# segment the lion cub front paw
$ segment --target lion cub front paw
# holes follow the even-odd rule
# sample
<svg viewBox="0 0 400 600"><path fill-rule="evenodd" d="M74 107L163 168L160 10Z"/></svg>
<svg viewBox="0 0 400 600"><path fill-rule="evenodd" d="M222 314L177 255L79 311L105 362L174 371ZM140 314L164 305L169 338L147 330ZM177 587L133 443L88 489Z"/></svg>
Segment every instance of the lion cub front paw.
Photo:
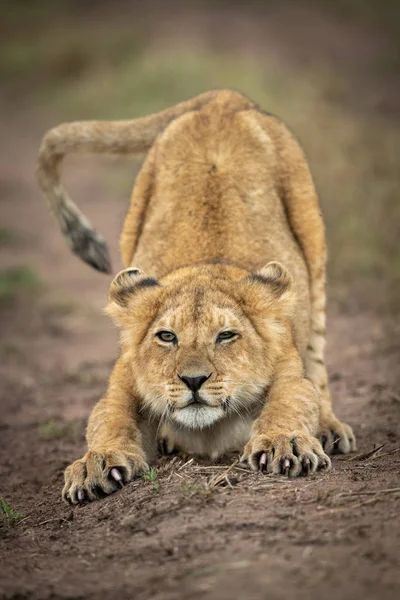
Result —
<svg viewBox="0 0 400 600"><path fill-rule="evenodd" d="M307 475L321 469L327 469L331 465L329 457L325 454L319 441L315 438L302 433L287 434L282 433L274 434L260 434L252 436L244 449L244 453L241 460L247 460L252 469L275 474L285 474L292 478L302 475Z"/></svg>
<svg viewBox="0 0 400 600"><path fill-rule="evenodd" d="M85 456L68 466L64 474L65 483L62 493L63 499L72 504L77 504L103 497L114 492L120 487L127 483L140 473L148 470L148 466L140 452L129 452L118 450L106 451L88 451Z"/></svg>

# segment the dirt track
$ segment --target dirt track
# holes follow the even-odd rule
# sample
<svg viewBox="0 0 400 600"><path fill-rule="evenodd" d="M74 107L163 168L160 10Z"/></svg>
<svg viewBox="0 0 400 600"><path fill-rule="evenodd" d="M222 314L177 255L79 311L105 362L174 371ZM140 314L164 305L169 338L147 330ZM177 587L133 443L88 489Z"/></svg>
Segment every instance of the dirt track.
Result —
<svg viewBox="0 0 400 600"><path fill-rule="evenodd" d="M400 592L400 470L399 321L382 315L372 308L360 312L357 297L343 305L330 302L328 359L332 390L338 415L354 427L361 455L385 443L379 454L334 460L331 473L295 480L254 475L235 468L222 477L233 458L212 467L180 458L160 461L156 481L138 480L105 500L71 510L60 499L64 467L84 452L84 427L91 407L102 394L117 351L117 333L101 314L109 282L71 256L43 205L32 174L39 138L47 124L30 111L14 113L3 125L2 139L8 155L1 165L2 225L17 230L19 238L2 249L2 268L28 262L36 268L43 285L22 292L0 307L1 345L0 495L25 516L15 525L0 527L0 599L114 599L238 598L261 599L305 598L393 600ZM113 245L114 269L119 267L116 249L118 234L127 203L111 203L102 183L102 162L71 162L67 181L72 195L83 199L86 212L96 216L96 226Z"/></svg>
<svg viewBox="0 0 400 600"><path fill-rule="evenodd" d="M25 293L1 311L4 340L13 340L13 347L3 351L1 369L1 495L26 516L17 526L1 529L1 586L3 598L129 598L140 592L140 598L235 597L240 589L250 598L287 597L378 598L394 598L399 581L399 492L400 453L383 455L398 447L400 437L399 410L399 324L383 320L373 313L349 313L332 305L330 313L328 359L337 412L355 428L361 453L385 443L380 455L348 461L336 458L331 473L294 481L264 477L233 470L215 487L210 479L222 469L200 470L193 464L163 462L156 483L141 480L98 503L71 510L60 501L63 468L84 451L84 425L92 404L100 397L117 350L115 331L101 315L108 280L91 271L67 253L31 179L20 179L36 149L34 134L22 153L10 147L10 164L3 166L2 180L8 191L8 201L3 212L4 222L26 235L24 244L18 244L4 257L7 265L17 264L28 255L47 287ZM88 212L98 211L97 226L114 242L125 207L111 208L96 179L100 169L91 164L75 168L70 185L86 192Z"/></svg>

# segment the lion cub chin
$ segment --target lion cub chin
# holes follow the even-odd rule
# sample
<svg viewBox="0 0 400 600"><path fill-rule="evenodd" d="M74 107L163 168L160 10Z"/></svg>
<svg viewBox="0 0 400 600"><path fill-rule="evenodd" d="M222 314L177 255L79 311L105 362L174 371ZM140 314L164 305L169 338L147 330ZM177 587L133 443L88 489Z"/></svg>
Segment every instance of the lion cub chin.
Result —
<svg viewBox="0 0 400 600"><path fill-rule="evenodd" d="M173 421L177 426L190 431L198 430L202 431L208 428L216 429L217 423L226 417L226 413L222 407L223 406L210 406L197 402L193 402L193 403L181 409L174 412Z"/></svg>

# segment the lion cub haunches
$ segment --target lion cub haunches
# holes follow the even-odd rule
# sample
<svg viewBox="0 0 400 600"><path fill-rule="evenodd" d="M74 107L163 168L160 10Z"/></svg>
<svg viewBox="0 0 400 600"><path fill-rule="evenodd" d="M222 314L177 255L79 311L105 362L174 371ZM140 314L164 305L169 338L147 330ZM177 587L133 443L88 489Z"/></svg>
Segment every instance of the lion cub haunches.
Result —
<svg viewBox="0 0 400 600"><path fill-rule="evenodd" d="M216 457L227 450L244 450L243 456L253 468L296 476L330 466L330 462L316 436L319 422L320 398L312 383L304 377L303 363L294 344L292 319L295 299L290 276L279 263L273 262L254 275L235 267L208 265L179 269L158 281L130 267L117 275L110 288L108 312L121 329L121 354L111 378L108 393L95 407L90 418L87 435L89 450L85 456L67 468L63 496L74 503L110 493L145 469L154 456L160 432L167 437L168 443L188 452Z"/></svg>

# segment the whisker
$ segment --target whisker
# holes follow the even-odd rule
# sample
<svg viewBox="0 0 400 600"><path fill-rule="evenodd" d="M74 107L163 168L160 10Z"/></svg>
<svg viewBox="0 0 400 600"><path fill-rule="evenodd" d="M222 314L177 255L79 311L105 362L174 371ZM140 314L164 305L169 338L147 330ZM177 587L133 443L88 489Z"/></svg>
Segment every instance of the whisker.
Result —
<svg viewBox="0 0 400 600"><path fill-rule="evenodd" d="M215 381L215 383L219 383L223 384L228 383L233 383L238 385L242 385L248 383L245 381L229 379L223 379L225 380Z"/></svg>
<svg viewBox="0 0 400 600"><path fill-rule="evenodd" d="M160 429L162 425L167 419L167 413L169 412L170 408L169 404L167 403L160 418L156 433L156 438L157 440Z"/></svg>
<svg viewBox="0 0 400 600"><path fill-rule="evenodd" d="M234 413L241 419L244 424L246 421L244 417L237 406L236 406L234 402L232 402L232 398L229 403L229 408L231 408Z"/></svg>

